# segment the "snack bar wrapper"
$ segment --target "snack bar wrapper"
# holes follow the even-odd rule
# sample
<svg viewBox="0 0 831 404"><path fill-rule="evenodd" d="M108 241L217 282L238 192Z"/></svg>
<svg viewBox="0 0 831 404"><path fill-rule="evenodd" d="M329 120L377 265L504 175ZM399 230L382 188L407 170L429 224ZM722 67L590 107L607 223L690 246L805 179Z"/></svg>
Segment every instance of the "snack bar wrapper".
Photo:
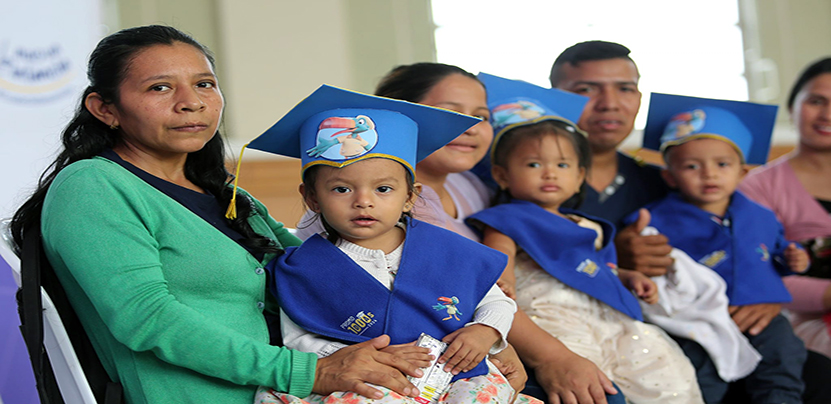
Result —
<svg viewBox="0 0 831 404"><path fill-rule="evenodd" d="M447 389L453 377L452 373L443 370L444 364L439 364L438 359L444 352L449 345L426 334L422 333L417 341L417 346L431 349L429 353L435 357L428 368L423 368L424 375L419 378L408 376L409 381L419 389L420 395L414 399L421 404L429 404L436 403L438 400Z"/></svg>

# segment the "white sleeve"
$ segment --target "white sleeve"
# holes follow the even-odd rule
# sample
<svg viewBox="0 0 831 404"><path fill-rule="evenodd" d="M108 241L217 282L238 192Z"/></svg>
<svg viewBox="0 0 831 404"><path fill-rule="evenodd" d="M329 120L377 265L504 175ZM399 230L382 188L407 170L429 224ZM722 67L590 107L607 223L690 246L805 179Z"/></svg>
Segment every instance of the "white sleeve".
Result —
<svg viewBox="0 0 831 404"><path fill-rule="evenodd" d="M465 326L476 324L481 324L489 326L497 330L501 334L501 339L492 346L489 353L492 354L497 354L507 347L507 336L510 330L517 307L515 301L507 297L498 286L493 285L486 295L480 302L476 309L473 322L466 324Z"/></svg>
<svg viewBox="0 0 831 404"><path fill-rule="evenodd" d="M304 352L315 353L320 358L327 357L342 348L348 346L345 344L331 341L317 334L306 331L293 322L281 308L280 313L281 331L283 339L283 343L286 348L292 349Z"/></svg>

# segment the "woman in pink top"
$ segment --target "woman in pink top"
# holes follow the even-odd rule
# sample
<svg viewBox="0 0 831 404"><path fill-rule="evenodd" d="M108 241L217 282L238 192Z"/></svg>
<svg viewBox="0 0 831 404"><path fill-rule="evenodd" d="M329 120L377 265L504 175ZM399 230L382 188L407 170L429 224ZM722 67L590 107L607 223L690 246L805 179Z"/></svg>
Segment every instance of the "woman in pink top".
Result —
<svg viewBox="0 0 831 404"><path fill-rule="evenodd" d="M801 75L790 92L788 108L799 135L799 142L795 151L751 172L738 188L747 196L772 209L783 224L786 238L803 242L812 254L812 266L809 273L819 273L826 271L824 276L828 278L831 259L831 173L831 58L825 58L809 66ZM793 313L792 321L796 334L805 341L807 347L831 357L831 279L796 275L785 278L785 283L794 298L793 302L785 306Z"/></svg>

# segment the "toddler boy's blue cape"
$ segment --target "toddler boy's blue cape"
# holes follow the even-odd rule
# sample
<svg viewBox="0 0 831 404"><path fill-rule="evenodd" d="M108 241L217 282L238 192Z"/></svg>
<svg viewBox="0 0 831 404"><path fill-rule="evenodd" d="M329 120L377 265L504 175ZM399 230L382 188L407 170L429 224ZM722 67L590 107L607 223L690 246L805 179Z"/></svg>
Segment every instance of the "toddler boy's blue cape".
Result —
<svg viewBox="0 0 831 404"><path fill-rule="evenodd" d="M574 213L602 224L604 235L603 249L596 250L594 246L597 233L590 229L584 228L569 220L556 215L531 202L517 200L513 200L509 203L498 205L470 216L467 220L475 229L477 221L489 226L511 238L520 247L545 271L567 285L591 296L634 319L643 320L639 303L633 294L625 288L619 278L610 269L616 266L616 252L612 240L614 236L614 227L604 220L586 216L576 211L561 209L563 214Z"/></svg>
<svg viewBox="0 0 831 404"><path fill-rule="evenodd" d="M391 337L391 344L409 343L416 340L422 332L439 339L473 321L475 309L500 276L507 263L507 258L504 254L444 229L409 218L400 265L391 291L379 282L333 244L318 235L311 237L299 247L289 247L283 255L270 262L267 267L271 275L270 288L278 300L280 306L293 321L305 330L346 343L359 343L387 333ZM458 374L453 380L487 374L487 366L483 360L471 371Z"/></svg>
<svg viewBox="0 0 831 404"><path fill-rule="evenodd" d="M750 200L737 190L733 195L725 216L720 218L687 202L677 193L672 193L665 198L645 206L651 213L651 225L668 238L670 245L685 252L693 259L717 272L726 282L730 305L744 305L764 303L783 303L791 301L791 297L779 276L793 274L784 263L784 251L789 243L784 237L784 230L773 212ZM636 213L626 219L627 223L634 222L637 218Z"/></svg>

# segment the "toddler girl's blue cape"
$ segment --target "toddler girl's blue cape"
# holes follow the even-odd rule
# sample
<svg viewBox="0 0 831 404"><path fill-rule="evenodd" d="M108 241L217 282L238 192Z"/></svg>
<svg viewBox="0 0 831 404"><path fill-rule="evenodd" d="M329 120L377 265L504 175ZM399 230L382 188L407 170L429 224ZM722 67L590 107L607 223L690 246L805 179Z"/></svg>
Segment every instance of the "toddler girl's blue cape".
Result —
<svg viewBox="0 0 831 404"><path fill-rule="evenodd" d="M634 319L643 320L639 303L633 294L625 288L617 276L611 271L616 265L616 252L612 240L614 236L614 227L604 220L586 216L574 211L560 209L562 213L574 213L599 223L603 226L604 240L602 249L596 250L594 245L597 234L594 230L581 227L572 221L556 215L531 202L514 200L509 203L498 205L470 216L467 220L474 228L478 227L476 221L489 226L511 238L521 248L545 271L567 285L591 296Z"/></svg>
<svg viewBox="0 0 831 404"><path fill-rule="evenodd" d="M359 343L384 334L390 335L391 344L409 343L416 340L422 332L439 339L473 321L476 307L500 276L507 263L507 258L504 254L449 231L417 220L408 219L406 234L400 265L391 291L330 242L316 234L298 247L291 247L281 256L269 263L267 267L271 276L269 285L284 312L297 324L305 330L346 343ZM487 367L483 360L471 371L457 375L453 380L487 374Z"/></svg>

